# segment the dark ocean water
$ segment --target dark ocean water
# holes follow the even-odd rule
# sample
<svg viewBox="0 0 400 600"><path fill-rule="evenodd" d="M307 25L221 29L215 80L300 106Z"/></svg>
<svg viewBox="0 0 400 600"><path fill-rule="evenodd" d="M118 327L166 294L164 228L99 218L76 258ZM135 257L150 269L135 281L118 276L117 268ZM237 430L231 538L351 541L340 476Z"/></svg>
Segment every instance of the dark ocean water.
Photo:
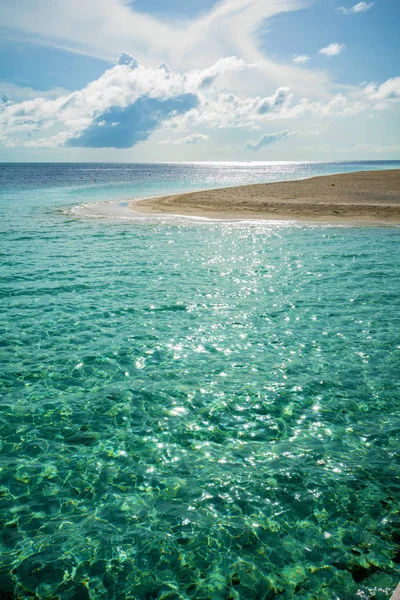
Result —
<svg viewBox="0 0 400 600"><path fill-rule="evenodd" d="M63 164L0 165L1 292L0 313L0 598L180 600L388 599L400 579L400 382L400 232L399 228L311 226L287 223L197 223L183 220L125 222L71 217L71 206L210 187L279 180L364 169L400 167L400 163L364 163L313 163L153 165Z"/></svg>

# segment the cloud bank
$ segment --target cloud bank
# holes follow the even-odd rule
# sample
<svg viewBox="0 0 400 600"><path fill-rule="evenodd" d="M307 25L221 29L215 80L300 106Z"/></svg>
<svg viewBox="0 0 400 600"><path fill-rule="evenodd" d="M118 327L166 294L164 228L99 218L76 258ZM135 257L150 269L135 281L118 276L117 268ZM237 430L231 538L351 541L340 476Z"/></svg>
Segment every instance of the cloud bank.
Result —
<svg viewBox="0 0 400 600"><path fill-rule="evenodd" d="M203 70L196 69L181 73L174 72L164 63L157 67L145 67L125 51L115 66L109 69L99 78L80 90L54 98L36 97L30 100L12 103L7 96L0 103L0 136L5 146L40 147L129 148L146 141L156 132L164 136L164 141L176 144L197 144L207 142L215 129L233 130L242 128L257 132L271 122L307 119L347 117L368 110L381 110L390 106L400 98L400 78L392 78L381 84L370 83L347 94L340 93L321 99L297 96L288 85L279 87L271 94L264 96L245 96L227 92L225 88L226 77L233 74L240 79L250 72L254 76L263 72L263 63L247 63L234 57L222 58ZM249 145L249 149L256 149L288 136L288 130L284 129L278 134L267 134Z"/></svg>
<svg viewBox="0 0 400 600"><path fill-rule="evenodd" d="M37 98L19 103L3 102L0 106L0 132L4 136L21 132L50 132L45 138L30 140L23 145L31 146L54 147L59 145L89 147L107 147L124 148L131 147L146 140L154 130L166 120L181 115L198 106L200 100L199 96L221 75L243 68L243 62L233 57L217 61L212 67L202 71L193 70L183 74L174 73L164 64L159 68L145 68L129 54L123 52L116 66L108 70L97 80L80 90L56 99Z"/></svg>

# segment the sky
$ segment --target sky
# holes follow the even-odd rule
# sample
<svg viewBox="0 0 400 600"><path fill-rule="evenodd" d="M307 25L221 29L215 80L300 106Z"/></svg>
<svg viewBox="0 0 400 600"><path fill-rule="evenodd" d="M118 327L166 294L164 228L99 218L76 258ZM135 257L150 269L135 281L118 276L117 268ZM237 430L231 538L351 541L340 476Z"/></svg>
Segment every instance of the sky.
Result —
<svg viewBox="0 0 400 600"><path fill-rule="evenodd" d="M113 161L122 162L312 160L377 160L400 159L400 38L398 31L400 4L398 0L355 1L351 0L44 0L16 0L0 3L0 161Z"/></svg>

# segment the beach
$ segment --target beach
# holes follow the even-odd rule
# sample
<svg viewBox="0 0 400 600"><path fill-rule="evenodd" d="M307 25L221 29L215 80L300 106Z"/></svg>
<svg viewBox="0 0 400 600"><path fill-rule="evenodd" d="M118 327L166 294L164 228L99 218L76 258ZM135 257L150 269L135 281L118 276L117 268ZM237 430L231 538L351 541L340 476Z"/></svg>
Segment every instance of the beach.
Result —
<svg viewBox="0 0 400 600"><path fill-rule="evenodd" d="M175 214L208 218L319 221L396 224L400 222L400 169L365 171L314 177L306 179L273 183L245 185L157 197L131 202L130 207L134 212L144 214Z"/></svg>

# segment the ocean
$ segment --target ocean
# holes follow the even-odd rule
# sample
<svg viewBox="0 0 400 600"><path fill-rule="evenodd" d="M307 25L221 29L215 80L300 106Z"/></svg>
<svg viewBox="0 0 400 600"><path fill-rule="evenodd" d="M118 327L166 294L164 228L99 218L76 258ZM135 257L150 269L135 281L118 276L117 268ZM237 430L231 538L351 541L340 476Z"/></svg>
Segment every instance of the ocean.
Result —
<svg viewBox="0 0 400 600"><path fill-rule="evenodd" d="M0 252L1 256L0 351L0 597L5 599L120 600L289 600L387 600L400 580L400 229L396 227L363 227L298 223L199 221L181 218L135 218L127 212L128 199L199 189L291 179L359 170L400 168L400 161L349 163L39 164L0 164ZM113 217L103 201L121 208Z"/></svg>

